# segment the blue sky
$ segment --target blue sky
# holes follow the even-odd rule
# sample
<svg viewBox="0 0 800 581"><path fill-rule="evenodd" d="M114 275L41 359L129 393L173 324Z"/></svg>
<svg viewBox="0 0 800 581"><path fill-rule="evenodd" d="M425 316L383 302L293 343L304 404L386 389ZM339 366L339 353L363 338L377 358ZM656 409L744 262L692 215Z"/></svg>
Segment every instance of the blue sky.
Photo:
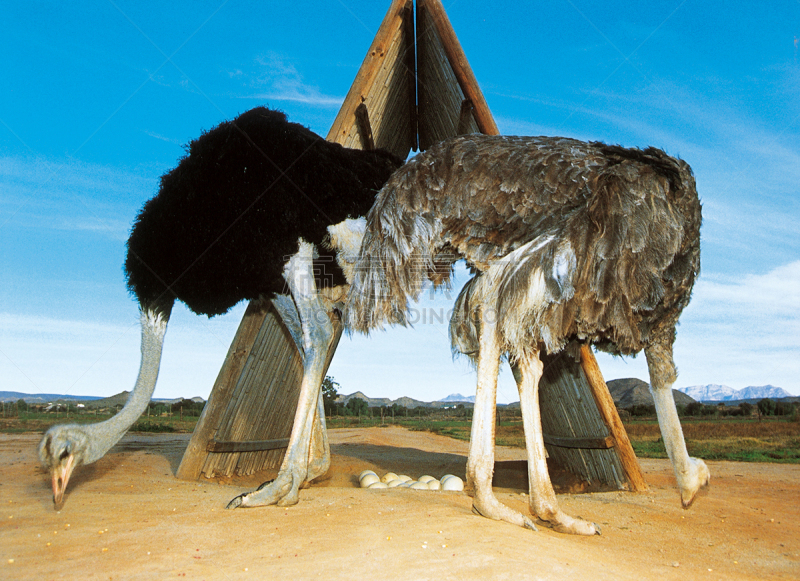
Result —
<svg viewBox="0 0 800 581"><path fill-rule="evenodd" d="M133 387L139 359L138 309L126 292L122 270L127 234L136 212L156 191L160 175L176 165L188 140L256 105L273 106L325 136L388 7L390 1L342 0L279 2L160 2L99 0L95 2L19 2L4 7L0 38L0 224L0 390L106 396ZM800 47L800 2L630 1L559 0L536 2L443 2L502 134L561 135L641 147L653 145L686 160L693 167L704 209L702 274L679 328L675 354L680 374L676 387L718 382L735 388L772 383L800 395ZM419 305L427 317L413 328L343 339L330 372L346 394L359 390L373 397L437 399L455 392L474 394L474 375L466 362L451 360L445 325L428 317L448 310L458 288ZM208 320L177 307L170 322L156 397L208 396L245 307L241 304L224 316ZM624 360L598 356L605 378L647 377L644 357ZM508 373L502 374L499 401L518 400Z"/></svg>

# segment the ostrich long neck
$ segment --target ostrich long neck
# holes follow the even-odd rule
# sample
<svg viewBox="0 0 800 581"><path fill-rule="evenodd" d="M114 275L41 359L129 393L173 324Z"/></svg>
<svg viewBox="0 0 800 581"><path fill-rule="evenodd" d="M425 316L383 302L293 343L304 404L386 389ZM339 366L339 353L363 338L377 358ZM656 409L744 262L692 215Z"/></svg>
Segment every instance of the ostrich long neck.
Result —
<svg viewBox="0 0 800 581"><path fill-rule="evenodd" d="M141 311L141 362L137 381L123 409L109 420L85 427L89 437L89 448L83 463L91 463L102 457L127 431L147 407L155 387L159 369L164 337L169 316L158 314L152 311Z"/></svg>

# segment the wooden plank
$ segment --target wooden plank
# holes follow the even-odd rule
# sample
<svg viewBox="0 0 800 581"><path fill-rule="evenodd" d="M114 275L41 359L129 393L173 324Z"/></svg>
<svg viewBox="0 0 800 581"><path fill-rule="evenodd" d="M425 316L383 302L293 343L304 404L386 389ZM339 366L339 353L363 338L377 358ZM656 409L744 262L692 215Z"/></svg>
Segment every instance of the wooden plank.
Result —
<svg viewBox="0 0 800 581"><path fill-rule="evenodd" d="M212 453L249 452L253 452L269 450L286 449L288 446L289 438L254 441L220 441L212 440L208 442L206 451Z"/></svg>
<svg viewBox="0 0 800 581"><path fill-rule="evenodd" d="M367 107L363 102L356 109L355 115L357 124L361 138L362 149L367 150L375 150L375 145L372 130L369 118L369 113Z"/></svg>
<svg viewBox="0 0 800 581"><path fill-rule="evenodd" d="M603 438L589 438L569 437L571 438L553 436L544 434L543 439L546 444L562 448L581 449L609 449L614 447L614 439L610 436Z"/></svg>
<svg viewBox="0 0 800 581"><path fill-rule="evenodd" d="M603 420L614 438L616 443L615 447L630 485L632 491L644 491L649 490L627 434L617 412L613 399L603 378L596 360L589 345L582 345L580 350L581 366L586 376L599 412Z"/></svg>
<svg viewBox="0 0 800 581"><path fill-rule="evenodd" d="M253 347L253 344L267 313L265 305L259 301L252 301L248 306L215 383L210 396L199 419L176 474L178 478L186 480L195 480L199 477L207 456L205 451L207 443L213 436L221 416L225 411L233 389Z"/></svg>
<svg viewBox="0 0 800 581"><path fill-rule="evenodd" d="M543 356L544 372L540 385L540 403L542 411L543 433L568 440L585 439L614 444L614 438L598 413L587 379L579 363L572 355L563 352L553 356ZM595 487L615 489L630 489L629 483L625 476L623 467L614 447L565 447L553 446L546 442L549 455L557 464L581 477Z"/></svg>
<svg viewBox="0 0 800 581"><path fill-rule="evenodd" d="M473 105L469 99L465 99L462 101L457 128L458 135L462 135L467 134L472 116Z"/></svg>
<svg viewBox="0 0 800 581"><path fill-rule="evenodd" d="M393 0L361 66L330 129L326 139L333 142L341 143L346 142L351 130L356 109L364 101L364 97L372 88L376 78L383 65L389 48L394 37L403 24L405 11L411 9L412 0Z"/></svg>

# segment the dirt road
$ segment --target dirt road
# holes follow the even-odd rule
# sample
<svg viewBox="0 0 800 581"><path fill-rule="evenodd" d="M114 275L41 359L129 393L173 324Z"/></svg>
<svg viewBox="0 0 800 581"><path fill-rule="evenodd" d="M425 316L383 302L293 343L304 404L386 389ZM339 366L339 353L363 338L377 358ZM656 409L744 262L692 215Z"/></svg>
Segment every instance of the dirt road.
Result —
<svg viewBox="0 0 800 581"><path fill-rule="evenodd" d="M228 483L178 481L174 477L189 435L128 435L103 460L75 472L64 508L58 513L52 507L48 480L36 457L37 435L0 435L0 579L203 579L212 580L315 579L382 580L510 579L629 580L800 579L800 466L711 462L712 488L687 511L682 510L668 463L660 460L641 461L651 491L637 494L618 492L559 495L564 510L599 523L603 536L581 538L561 535L544 528L533 532L473 515L466 494L395 489L379 491L358 489L356 475L363 469L440 477L449 471L463 477L468 444L439 436L393 428L331 430L333 465L328 478L301 493L297 507L224 510L226 502L261 479ZM524 473L516 469L524 451L498 448L497 497L518 510L527 511Z"/></svg>

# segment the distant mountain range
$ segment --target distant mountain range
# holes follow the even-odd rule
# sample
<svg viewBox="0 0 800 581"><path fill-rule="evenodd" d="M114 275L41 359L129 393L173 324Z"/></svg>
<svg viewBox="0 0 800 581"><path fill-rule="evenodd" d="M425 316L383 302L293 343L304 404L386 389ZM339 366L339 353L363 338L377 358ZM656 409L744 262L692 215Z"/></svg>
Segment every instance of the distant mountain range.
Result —
<svg viewBox="0 0 800 581"><path fill-rule="evenodd" d="M761 399L765 398L776 399L781 399L793 396L782 388L770 385L760 386L751 386L738 390L729 387L724 385L710 384L709 385L685 387L678 390L698 401L707 402L719 402L741 400Z"/></svg>
<svg viewBox="0 0 800 581"><path fill-rule="evenodd" d="M628 379L620 379L608 381L607 385L614 401L615 405L619 408L626 408L636 405L653 405L654 401L650 392L649 384L639 379L633 378ZM673 389L673 397L677 405L686 405L695 401L692 397L686 395L679 390Z"/></svg>
<svg viewBox="0 0 800 581"><path fill-rule="evenodd" d="M96 396L83 396L60 394L28 394L19 392L7 391L0 391L0 402L15 402L21 399L30 404L38 404L42 405L54 403L81 403L90 408L96 408L112 407L125 404L129 395L129 391L123 391L115 395L103 398ZM169 404L181 402L183 398L170 399L152 398L153 402ZM188 398L195 402L201 402L206 401L202 398L198 397Z"/></svg>
<svg viewBox="0 0 800 581"><path fill-rule="evenodd" d="M374 407L385 406L390 407L394 404L411 409L419 407L444 408L462 404L469 408L473 407L475 398L474 396L464 396L460 394L452 394L441 400L430 402L426 402L407 397L403 397L392 400L388 398L370 398L362 392L358 391L348 395L339 395L335 402L340 405L346 405L352 398L359 398L366 401L370 407Z"/></svg>
<svg viewBox="0 0 800 581"><path fill-rule="evenodd" d="M673 390L676 403L685 405L694 401L711 402L757 401L764 398L777 399L787 398L800 399L793 396L784 389L770 385L757 387L753 386L738 390L722 385L710 384L703 386L692 386ZM30 394L8 391L0 391L0 402L14 402L20 399L32 404L44 404L60 402L79 402L90 408L124 405L129 395L127 391L105 398L94 396L78 396L59 394ZM365 400L370 407L389 406L394 404L411 409L418 407L444 408L462 404L470 408L474 405L475 396L464 396L460 394L452 394L442 399L431 402L425 402L406 397L396 399L367 397L363 392L358 391L348 395L339 395L336 401L343 406L351 399L356 397ZM639 404L652 405L653 401L649 391L649 384L637 378L610 380L606 383L617 407L624 408ZM170 404L180 402L182 398L172 399L154 399L154 402ZM191 401L204 402L203 398L195 397ZM517 402L509 406L519 406Z"/></svg>
<svg viewBox="0 0 800 581"><path fill-rule="evenodd" d="M727 386L712 384L703 386L695 386L673 389L673 394L676 404L685 405L694 401L713 403L724 402L757 401L764 398L777 399L790 398L797 399L785 390L771 385L757 387L752 386L739 390L735 390ZM624 408L639 404L653 405L653 400L649 390L649 384L639 379L620 379L606 382L617 407Z"/></svg>
<svg viewBox="0 0 800 581"><path fill-rule="evenodd" d="M441 402L455 402L459 403L468 402L474 404L475 400L475 396L464 396L460 394L452 394L438 401Z"/></svg>

